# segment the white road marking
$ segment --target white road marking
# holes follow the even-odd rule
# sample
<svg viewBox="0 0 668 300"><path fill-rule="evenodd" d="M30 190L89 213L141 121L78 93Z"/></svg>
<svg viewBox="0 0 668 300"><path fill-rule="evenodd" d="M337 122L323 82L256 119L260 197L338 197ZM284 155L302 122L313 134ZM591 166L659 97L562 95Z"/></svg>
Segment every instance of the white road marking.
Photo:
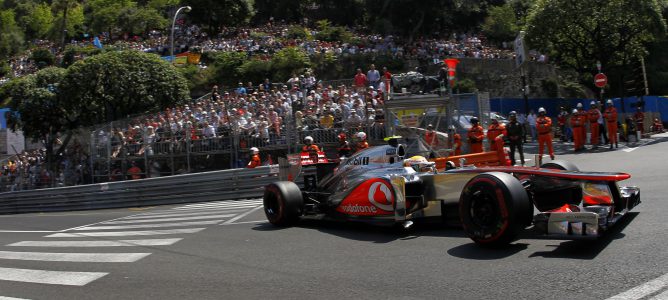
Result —
<svg viewBox="0 0 668 300"><path fill-rule="evenodd" d="M0 233L45 233L60 232L58 231L31 231L13 230L0 230ZM1 297L0 299L1 300Z"/></svg>
<svg viewBox="0 0 668 300"><path fill-rule="evenodd" d="M668 290L663 292L662 293L655 296L649 299L650 300L668 300Z"/></svg>
<svg viewBox="0 0 668 300"><path fill-rule="evenodd" d="M7 245L7 246L26 247L111 247L134 246L162 246L171 245L183 239L181 238L174 238L170 239L155 239L133 240L98 241L23 241Z"/></svg>
<svg viewBox="0 0 668 300"><path fill-rule="evenodd" d="M245 224L260 223L264 223L269 222L266 220L260 220L256 221L250 221L238 222L232 223L226 224L228 223L219 224L222 225L226 225L224 226L232 225Z"/></svg>
<svg viewBox="0 0 668 300"><path fill-rule="evenodd" d="M184 216L200 216L216 214L225 213L236 213L245 212L245 209L241 209L239 210L213 210L209 211L187 212L175 212L171 211L167 213L153 214L145 214L133 216L129 216L121 219L122 220L138 219L161 218L173 217Z"/></svg>
<svg viewBox="0 0 668 300"><path fill-rule="evenodd" d="M632 148L626 148L621 150L625 152L627 152L628 153L633 151L639 148L640 147L634 147Z"/></svg>
<svg viewBox="0 0 668 300"><path fill-rule="evenodd" d="M210 207L202 207L182 208L174 208L171 210L182 211L198 211L207 210L218 209L218 210L222 209L223 207L216 206L212 206ZM239 204L241 205L229 206L223 208L234 209L251 208L256 206L259 204Z"/></svg>
<svg viewBox="0 0 668 300"><path fill-rule="evenodd" d="M4 251L0 251L0 259L17 260L42 261L69 262L96 262L100 263L119 262L135 262L151 254L152 253L64 253L42 252L24 252Z"/></svg>
<svg viewBox="0 0 668 300"><path fill-rule="evenodd" d="M257 207L244 213L237 216L227 221L222 224L223 225L233 224L236 221L252 213L253 212L263 208L263 206L261 205Z"/></svg>
<svg viewBox="0 0 668 300"><path fill-rule="evenodd" d="M82 227L75 230L78 231L82 231L105 230L131 229L145 228L160 227L184 227L188 226L209 225L217 224L223 220L213 220L211 221L205 221L187 222L165 223L152 224L130 225L106 226L92 226Z"/></svg>
<svg viewBox="0 0 668 300"><path fill-rule="evenodd" d="M29 269L5 268L0 267L0 280L35 283L60 285L83 286L108 274L104 272L80 272L58 271L37 270Z"/></svg>
<svg viewBox="0 0 668 300"><path fill-rule="evenodd" d="M117 221L111 221L100 223L103 224L123 224L146 223L160 222L171 221L181 221L192 220L207 219L222 218L226 218L235 216L235 214L227 214L223 215L215 215L201 216L179 217L173 218L151 219L142 219L138 220L134 219L129 220L125 219Z"/></svg>
<svg viewBox="0 0 668 300"><path fill-rule="evenodd" d="M30 300L28 299L20 298L8 297L4 296L0 296L0 300Z"/></svg>
<svg viewBox="0 0 668 300"><path fill-rule="evenodd" d="M668 285L668 273L653 280L633 288L625 292L619 294L607 299L608 300L635 300L640 299L658 291L659 291Z"/></svg>
<svg viewBox="0 0 668 300"><path fill-rule="evenodd" d="M163 230L141 231L127 231L105 232L89 232L67 233L57 233L45 236L46 237L101 237L124 236L135 236L158 235L185 234L194 233L204 230L206 228L188 228L186 229L177 229Z"/></svg>
<svg viewBox="0 0 668 300"><path fill-rule="evenodd" d="M255 204L263 201L260 199L255 199L253 200L248 200L232 201L228 200L220 201L206 202L190 204L182 206L176 208L194 207L203 206L215 205L224 206L228 205L249 204Z"/></svg>

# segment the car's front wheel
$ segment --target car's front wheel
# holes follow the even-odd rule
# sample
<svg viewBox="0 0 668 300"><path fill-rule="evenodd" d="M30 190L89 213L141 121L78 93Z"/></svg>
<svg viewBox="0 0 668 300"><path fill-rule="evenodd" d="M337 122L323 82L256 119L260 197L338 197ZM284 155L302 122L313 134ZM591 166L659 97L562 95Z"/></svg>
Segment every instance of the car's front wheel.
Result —
<svg viewBox="0 0 668 300"><path fill-rule="evenodd" d="M476 243L483 246L493 247L502 246L514 241L522 230L528 226L527 221L532 219L533 207L526 192L521 184L516 178L509 174L497 172L479 174L469 181L462 192L459 205L460 220L467 235Z"/></svg>
<svg viewBox="0 0 668 300"><path fill-rule="evenodd" d="M277 226L288 226L297 222L302 214L303 209L303 199L302 194L299 188L295 183L288 181L282 181L270 184L265 187L263 202L265 214L270 223Z"/></svg>

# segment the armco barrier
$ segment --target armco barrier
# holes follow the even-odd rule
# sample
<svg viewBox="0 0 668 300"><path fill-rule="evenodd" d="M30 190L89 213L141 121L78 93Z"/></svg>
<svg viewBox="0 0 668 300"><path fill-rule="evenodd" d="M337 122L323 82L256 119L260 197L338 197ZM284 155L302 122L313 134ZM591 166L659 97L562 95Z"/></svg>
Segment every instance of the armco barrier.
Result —
<svg viewBox="0 0 668 300"><path fill-rule="evenodd" d="M79 210L132 207L200 202L207 201L241 199L262 197L264 185L278 180L277 173L272 172L272 168L267 166L250 169L237 169L171 176L165 177L67 187L0 193L0 214L41 212Z"/></svg>

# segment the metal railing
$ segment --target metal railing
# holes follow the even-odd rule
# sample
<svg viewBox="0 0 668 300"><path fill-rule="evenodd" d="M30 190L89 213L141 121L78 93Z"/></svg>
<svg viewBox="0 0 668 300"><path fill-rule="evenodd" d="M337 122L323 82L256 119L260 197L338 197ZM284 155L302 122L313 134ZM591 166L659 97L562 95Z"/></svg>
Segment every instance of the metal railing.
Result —
<svg viewBox="0 0 668 300"><path fill-rule="evenodd" d="M265 185L278 180L278 166L265 166L252 169L237 169L145 179L67 187L0 193L0 214L99 209L200 202L208 201L242 199L262 197Z"/></svg>

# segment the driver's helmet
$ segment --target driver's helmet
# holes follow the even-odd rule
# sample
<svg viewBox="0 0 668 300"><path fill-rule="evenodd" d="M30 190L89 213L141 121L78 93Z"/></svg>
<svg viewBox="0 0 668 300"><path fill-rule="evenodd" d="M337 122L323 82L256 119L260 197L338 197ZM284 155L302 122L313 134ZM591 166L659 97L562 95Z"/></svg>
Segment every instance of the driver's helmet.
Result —
<svg viewBox="0 0 668 300"><path fill-rule="evenodd" d="M366 140L366 133L362 132L358 132L356 135L359 140L362 141Z"/></svg>
<svg viewBox="0 0 668 300"><path fill-rule="evenodd" d="M313 143L314 139L310 136L306 136L304 139L304 144L309 145L311 145Z"/></svg>
<svg viewBox="0 0 668 300"><path fill-rule="evenodd" d="M435 163L433 162L428 161L425 157L421 156L414 156L404 160L404 167L410 167L417 172L433 172L435 169Z"/></svg>

